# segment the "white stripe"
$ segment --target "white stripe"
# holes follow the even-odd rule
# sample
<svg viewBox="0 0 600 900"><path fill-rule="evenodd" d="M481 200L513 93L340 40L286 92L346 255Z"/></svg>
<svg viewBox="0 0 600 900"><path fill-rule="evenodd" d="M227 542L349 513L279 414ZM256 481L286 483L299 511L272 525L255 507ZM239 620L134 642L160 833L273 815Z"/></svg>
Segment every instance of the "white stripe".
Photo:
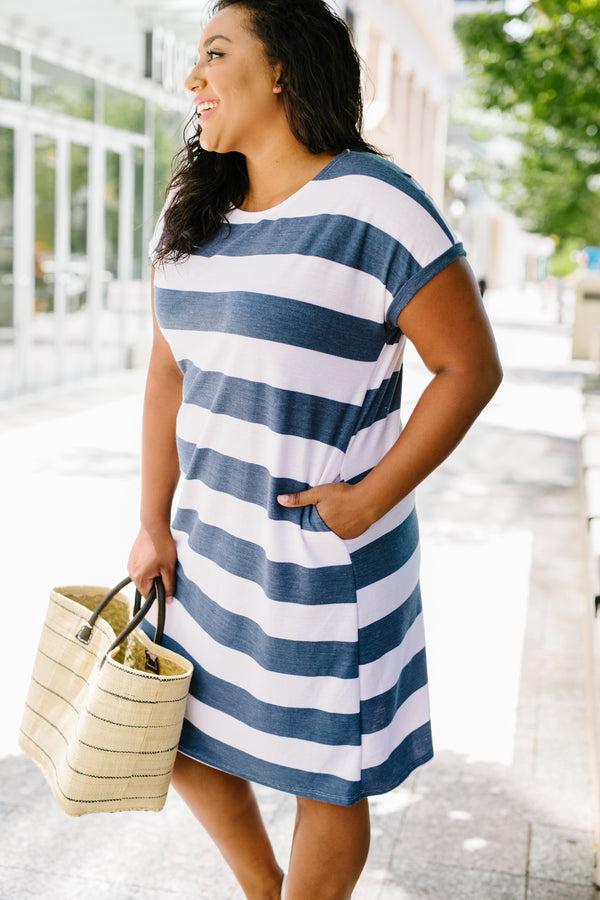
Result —
<svg viewBox="0 0 600 900"><path fill-rule="evenodd" d="M201 703L190 695L186 711L186 716L192 724L206 735L231 746L240 751L272 764L296 769L301 771L328 774L351 781L359 781L360 774L361 746L330 746L310 741L268 734L253 728L226 714Z"/></svg>
<svg viewBox="0 0 600 900"><path fill-rule="evenodd" d="M394 751L410 734L430 721L430 710L428 690L426 685L412 694L399 709L391 723L386 728L371 734L363 735L363 769L379 766L386 762Z"/></svg>
<svg viewBox="0 0 600 900"><path fill-rule="evenodd" d="M354 539L349 539L344 542L350 554L377 540L395 529L411 515L415 507L415 493L411 492L397 504L385 515L378 520L360 536Z"/></svg>
<svg viewBox="0 0 600 900"><path fill-rule="evenodd" d="M402 567L383 579L357 591L358 617L358 628L364 628L386 617L398 609L412 594L419 582L420 550L418 546L414 553Z"/></svg>
<svg viewBox="0 0 600 900"><path fill-rule="evenodd" d="M277 440L266 425L243 421L226 415L216 414L195 404L184 404L180 409L177 421L177 433L180 438L200 448L207 448L246 463L258 465L266 469L272 478L290 478L316 485L340 480L340 470L344 456L342 452L326 444L291 435L279 436Z"/></svg>
<svg viewBox="0 0 600 900"><path fill-rule="evenodd" d="M201 370L217 372L254 383L260 382L278 388L361 406L366 391L372 386L373 363L368 361L355 361L300 347L233 334L224 335L181 329L164 329L164 334L170 345L175 358L179 361L188 359Z"/></svg>
<svg viewBox="0 0 600 900"><path fill-rule="evenodd" d="M264 550L268 560L273 562L292 563L311 569L332 565L350 565L349 553L341 538L330 531L314 532L302 529L296 522L271 520L263 507L240 500L229 494L212 490L200 481L184 481L178 503L178 508L197 510L203 523L223 530L236 538L254 543Z"/></svg>
<svg viewBox="0 0 600 900"><path fill-rule="evenodd" d="M177 544L178 559L188 579L201 586L202 591L229 613L250 618L270 637L298 641L336 641L354 643L356 639L356 603L322 604L312 605L290 602L274 601L267 597L260 585L223 570L214 562L195 553L189 546L186 533L172 531Z"/></svg>
<svg viewBox="0 0 600 900"><path fill-rule="evenodd" d="M405 247L421 266L425 266L450 249L452 243L445 232L428 211L417 201L401 190L373 176L353 174L332 179L312 181L298 194L293 196L289 207L284 203L274 209L255 213L249 213L237 210L230 215L230 221L234 223L255 222L263 220L284 219L289 212L290 217L328 215L343 215L366 221L385 232Z"/></svg>
<svg viewBox="0 0 600 900"><path fill-rule="evenodd" d="M399 646L395 647L386 654L372 662L359 667L360 695L362 702L378 696L393 688L397 683L403 669L417 653L424 649L425 644L423 618L421 613L415 620Z"/></svg>
<svg viewBox="0 0 600 900"><path fill-rule="evenodd" d="M385 419L377 420L368 427L362 429L350 439L347 447L341 472L342 480L350 480L365 471L375 467L394 445L398 439L402 426L400 409L388 415Z"/></svg>
<svg viewBox="0 0 600 900"><path fill-rule="evenodd" d="M380 323L384 320L386 311L393 297L380 280L359 270L321 257L282 253L269 255L227 256L193 256L170 268L159 268L155 276L155 286L177 291L214 293L231 292L243 292L280 297L313 305L317 302L319 307Z"/></svg>
<svg viewBox="0 0 600 900"><path fill-rule="evenodd" d="M197 659L208 672L218 678L251 693L257 700L282 707L318 709L325 712L344 714L355 714L360 710L358 679L342 679L329 676L313 676L309 677L271 672L262 668L251 656L218 643L209 636L176 599L168 608L165 633L182 645L193 658Z"/></svg>

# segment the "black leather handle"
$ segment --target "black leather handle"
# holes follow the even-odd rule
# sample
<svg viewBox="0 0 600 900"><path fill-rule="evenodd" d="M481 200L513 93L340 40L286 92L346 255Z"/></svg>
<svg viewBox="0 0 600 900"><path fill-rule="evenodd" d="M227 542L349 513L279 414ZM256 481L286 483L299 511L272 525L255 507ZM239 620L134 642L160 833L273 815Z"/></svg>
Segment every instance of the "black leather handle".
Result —
<svg viewBox="0 0 600 900"><path fill-rule="evenodd" d="M145 602L141 603L141 596L136 589L136 594L132 619L115 640L106 652L106 656L122 643L141 623L149 611L156 599L158 599L158 615L154 643L161 644L164 631L166 608L165 591L161 576L154 579L154 584ZM80 630L76 637L83 643L89 643L94 625L102 612L114 597L125 587L132 582L128 576L105 595L100 603L93 612L88 621Z"/></svg>

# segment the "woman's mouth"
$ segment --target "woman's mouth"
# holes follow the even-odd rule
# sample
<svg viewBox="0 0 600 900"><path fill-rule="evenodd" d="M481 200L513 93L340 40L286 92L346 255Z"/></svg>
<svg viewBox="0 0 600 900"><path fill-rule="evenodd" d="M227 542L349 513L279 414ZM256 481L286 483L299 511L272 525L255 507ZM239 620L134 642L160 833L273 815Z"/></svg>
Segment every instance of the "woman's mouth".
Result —
<svg viewBox="0 0 600 900"><path fill-rule="evenodd" d="M203 101L197 104L197 112L199 124L202 124L214 111L218 105L218 101L211 100L209 101Z"/></svg>

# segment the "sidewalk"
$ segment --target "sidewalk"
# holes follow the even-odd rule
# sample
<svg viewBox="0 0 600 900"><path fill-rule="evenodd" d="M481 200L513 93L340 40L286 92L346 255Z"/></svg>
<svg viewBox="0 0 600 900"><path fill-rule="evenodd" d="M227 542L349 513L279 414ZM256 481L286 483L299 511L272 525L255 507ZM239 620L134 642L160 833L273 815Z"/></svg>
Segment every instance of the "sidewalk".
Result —
<svg viewBox="0 0 600 900"><path fill-rule="evenodd" d="M594 900L594 822L585 677L585 628L591 628L580 478L580 441L584 428L581 399L582 366L571 363L569 333L534 296L489 296L505 370L505 384L459 449L418 492L423 544L423 588L428 638L436 759L394 792L372 800L373 837L370 858L353 900ZM142 375L131 373L91 385L0 406L1 524L5 588L3 661L11 683L0 741L0 900L106 900L241 900L241 894L210 842L174 793L161 816L139 813L68 818L58 809L35 766L16 749L16 731L50 585L71 582L114 584L122 577L137 521ZM260 787L258 796L281 862L287 859L294 817L294 798ZM426 378L413 352L406 364L406 418Z"/></svg>

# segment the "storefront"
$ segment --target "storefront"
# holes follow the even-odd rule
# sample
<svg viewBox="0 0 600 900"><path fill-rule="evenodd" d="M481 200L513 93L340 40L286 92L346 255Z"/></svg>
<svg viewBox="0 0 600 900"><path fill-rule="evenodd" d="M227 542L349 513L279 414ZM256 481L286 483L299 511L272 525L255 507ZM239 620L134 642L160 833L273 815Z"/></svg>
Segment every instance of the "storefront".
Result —
<svg viewBox="0 0 600 900"><path fill-rule="evenodd" d="M36 42L0 33L0 399L127 365L149 329L149 275L146 250L190 104L173 85L172 93L153 79L151 57L146 77L123 80L102 71L98 65L84 69L62 63L56 41L47 51Z"/></svg>

